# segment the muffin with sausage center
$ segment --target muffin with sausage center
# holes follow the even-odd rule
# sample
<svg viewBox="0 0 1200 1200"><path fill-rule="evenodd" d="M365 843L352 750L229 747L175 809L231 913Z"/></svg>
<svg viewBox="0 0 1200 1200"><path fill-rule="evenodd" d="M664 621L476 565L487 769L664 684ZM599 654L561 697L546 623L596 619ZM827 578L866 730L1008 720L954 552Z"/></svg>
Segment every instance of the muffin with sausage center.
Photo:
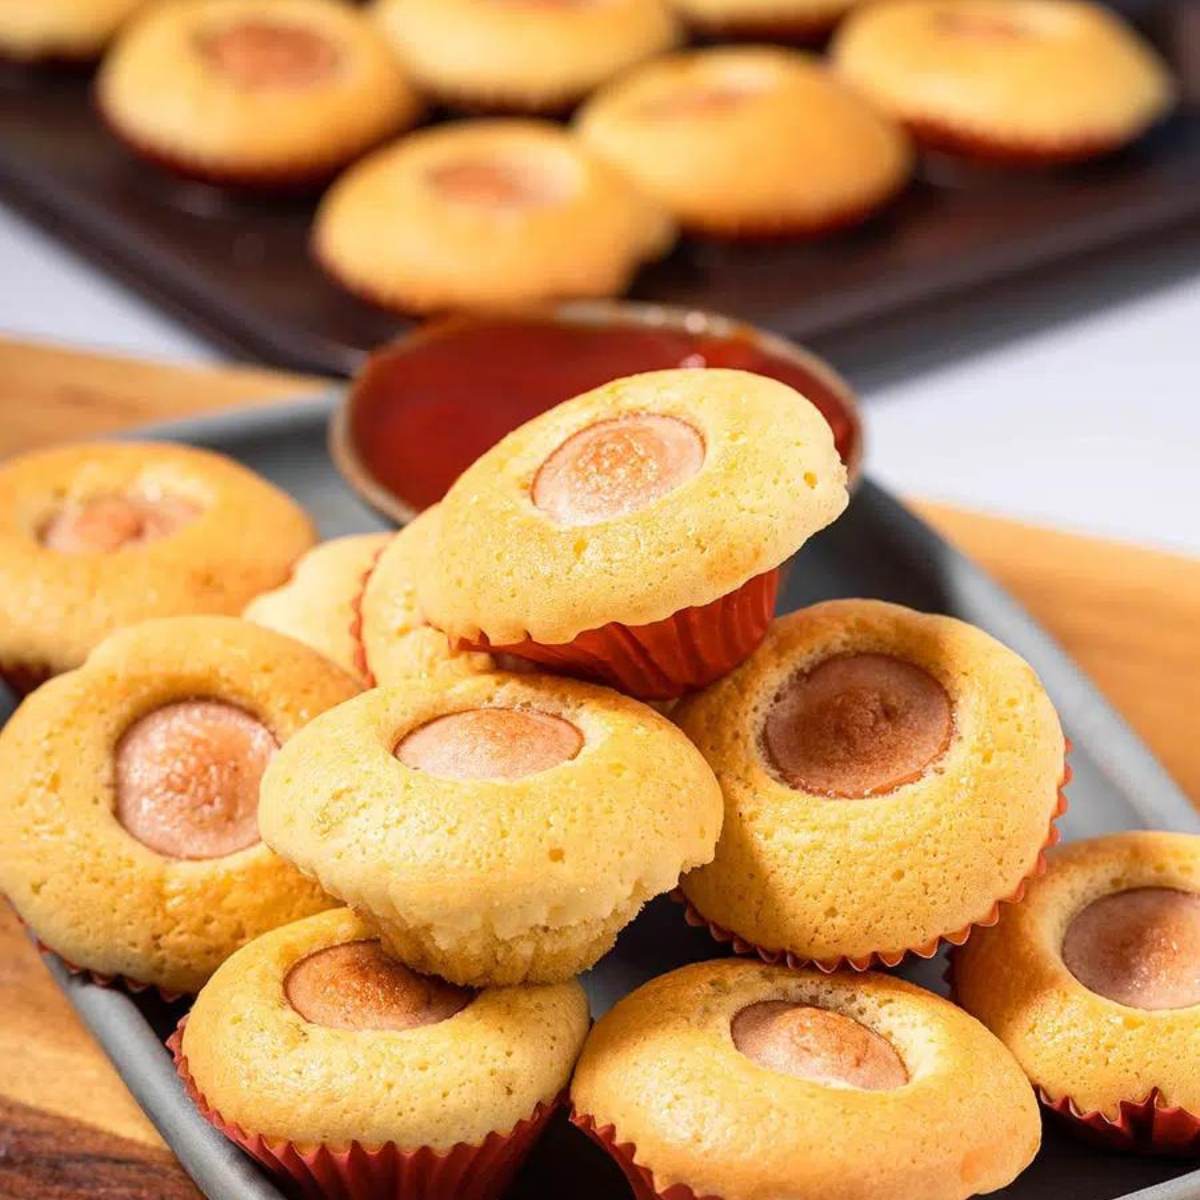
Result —
<svg viewBox="0 0 1200 1200"><path fill-rule="evenodd" d="M743 661L762 639L774 609L780 564L839 515L847 503L846 474L827 423L813 404L785 384L747 372L712 368L655 371L614 381L550 409L509 434L461 475L436 511L430 536L415 548L417 598L425 618L448 635L452 646L516 655L554 670L595 678L645 699L670 699L711 682Z"/></svg>
<svg viewBox="0 0 1200 1200"><path fill-rule="evenodd" d="M416 517L393 538L365 577L359 602L358 647L360 661L371 684L391 684L411 676L453 678L497 670L498 666L490 654L452 650L444 633L425 622L416 598L415 547L433 533L437 505Z"/></svg>
<svg viewBox="0 0 1200 1200"><path fill-rule="evenodd" d="M593 96L576 117L577 134L591 151L622 171L690 231L722 237L774 237L822 234L861 222L900 191L911 173L912 157L907 136L890 118L878 111L812 56L785 49L720 47L668 55L629 72Z"/></svg>
<svg viewBox="0 0 1200 1200"><path fill-rule="evenodd" d="M315 257L330 276L352 292L384 308L419 314L459 309L499 309L563 298L612 296L624 290L641 264L665 254L675 240L674 226L661 208L636 190L623 175L595 157L557 125L532 120L496 119L453 122L422 131L371 155L345 173L327 193L317 213L312 238Z"/></svg>
<svg viewBox="0 0 1200 1200"><path fill-rule="evenodd" d="M100 111L114 132L139 155L175 173L221 185L254 190L302 190L318 186L367 150L415 122L421 103L382 36L360 11L337 0L178 0L151 6L123 32L106 57L96 83Z"/></svg>
<svg viewBox="0 0 1200 1200"><path fill-rule="evenodd" d="M68 445L19 455L0 465L0 674L22 692L46 677L81 665L88 653L112 631L147 618L198 613L238 614L252 597L285 581L295 561L316 539L309 517L289 496L237 463L213 452L167 443L110 443Z"/></svg>
<svg viewBox="0 0 1200 1200"><path fill-rule="evenodd" d="M37 0L33 3L13 0L0 5L0 57L20 62L53 62L84 63L98 56L112 36L147 0Z"/></svg>
<svg viewBox="0 0 1200 1200"><path fill-rule="evenodd" d="M1159 55L1108 7L1079 0L886 0L857 9L837 32L832 51L835 68L879 108L907 126L922 144L969 157L1025 166L1075 162L1107 154L1137 139L1173 106L1176 87Z"/></svg>
<svg viewBox="0 0 1200 1200"><path fill-rule="evenodd" d="M995 923L1001 902L1019 899L1029 878L1044 869L1044 849L1058 837L1053 822L1063 810L1066 744L1053 706L1029 664L983 631L955 619L872 600L836 600L803 609L776 620L761 647L739 670L680 705L673 717L707 758L723 788L726 817L713 861L682 879L690 917L742 952L830 970L843 966L895 965L909 952L930 958L944 940L959 944L980 924Z"/></svg>
<svg viewBox="0 0 1200 1200"><path fill-rule="evenodd" d="M672 888L681 872L710 858L720 824L720 796L711 772L691 744L671 723L644 705L602 688L547 676L494 674L456 680L412 680L368 692L318 719L275 758L264 780L260 822L265 841L376 927L385 950L409 966L469 986L561 981L593 965L647 900Z"/></svg>
<svg viewBox="0 0 1200 1200"><path fill-rule="evenodd" d="M956 998L1005 1042L1035 1085L1043 1103L1085 1136L1123 1150L1200 1157L1200 1082L1195 1067L1200 1039L1200 837L1177 833L1133 831L1074 843L1054 853L1047 874L1031 886L1024 902L954 955L953 980Z"/></svg>
<svg viewBox="0 0 1200 1200"><path fill-rule="evenodd" d="M668 0L375 0L371 11L407 70L422 89L448 105L474 110L535 113L558 112L569 108L599 84L636 62L674 46L681 33Z"/></svg>
<svg viewBox="0 0 1200 1200"><path fill-rule="evenodd" d="M334 1194L347 1200L402 1196L409 1200L488 1200L501 1194L556 1109L589 1026L587 1001L578 983L469 990L417 973L384 955L370 927L347 910L338 910L297 922L257 939L227 961L203 990L173 1044L181 1075L203 1115L272 1171L290 1178L309 1193Z"/></svg>
<svg viewBox="0 0 1200 1200"><path fill-rule="evenodd" d="M639 1200L760 1200L767 1197L819 1197L823 1200L958 1200L1005 1186L1030 1164L1040 1144L1041 1129L1035 1097L1012 1056L984 1026L948 1002L901 980L877 974L826 976L728 959L695 964L658 977L623 999L596 1024L585 1045L571 1087L573 1120L617 1160Z"/></svg>
<svg viewBox="0 0 1200 1200"><path fill-rule="evenodd" d="M0 862L0 888L41 943L79 970L173 993L194 993L229 954L258 934L330 906L333 901L261 841L258 821L260 779L280 748L317 714L352 697L358 690L354 680L316 652L284 636L235 618L201 616L154 620L131 626L102 641L82 666L43 685L19 707L0 735L0 832L6 848Z"/></svg>

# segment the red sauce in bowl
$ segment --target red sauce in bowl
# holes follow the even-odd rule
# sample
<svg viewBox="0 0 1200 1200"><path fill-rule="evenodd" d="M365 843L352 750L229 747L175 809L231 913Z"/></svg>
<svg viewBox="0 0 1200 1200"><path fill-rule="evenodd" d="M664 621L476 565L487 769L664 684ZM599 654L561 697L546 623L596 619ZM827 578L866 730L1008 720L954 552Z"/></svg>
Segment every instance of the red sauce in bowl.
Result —
<svg viewBox="0 0 1200 1200"><path fill-rule="evenodd" d="M373 355L356 381L349 402L346 430L353 455L378 486L415 511L437 502L464 469L511 430L554 405L611 380L649 370L682 367L718 367L743 369L781 380L807 396L827 418L844 462L858 462L859 425L850 400L827 378L804 365L760 346L751 334L726 336L629 323L590 324L544 318L498 317L454 321L385 348Z"/></svg>

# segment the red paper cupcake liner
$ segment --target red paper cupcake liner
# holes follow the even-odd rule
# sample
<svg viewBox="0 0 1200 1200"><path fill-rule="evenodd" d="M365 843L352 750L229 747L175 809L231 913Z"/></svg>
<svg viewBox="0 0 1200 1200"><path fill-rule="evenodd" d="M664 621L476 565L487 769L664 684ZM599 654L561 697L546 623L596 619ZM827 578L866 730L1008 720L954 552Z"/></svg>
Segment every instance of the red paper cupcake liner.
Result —
<svg viewBox="0 0 1200 1200"><path fill-rule="evenodd" d="M173 1004L187 995L187 991L171 991L154 983L144 983L139 979L132 979L127 976L111 976L100 971L93 971L88 967L82 967L61 955L53 946L48 946L29 927L22 915L14 908L13 912L17 912L17 919L23 925L37 948L37 954L51 954L75 976L83 976L100 988L123 988L136 994L145 991L156 991L165 1004Z"/></svg>
<svg viewBox="0 0 1200 1200"><path fill-rule="evenodd" d="M688 230L696 236L712 240L745 243L767 247L778 243L823 238L853 230L877 218L909 188L911 172L906 171L892 186L867 200L803 220L786 217L728 220L723 222L711 213L702 221L694 217L689 220Z"/></svg>
<svg viewBox="0 0 1200 1200"><path fill-rule="evenodd" d="M169 179L180 184L201 184L227 194L230 200L255 201L262 197L305 197L319 191L334 179L349 162L368 153L392 138L392 133L332 162L324 160L287 166L249 167L233 163L206 162L197 157L189 157L184 146L178 155L146 141L114 120L95 93L92 107L107 132L132 155L155 167Z"/></svg>
<svg viewBox="0 0 1200 1200"><path fill-rule="evenodd" d="M945 122L928 119L908 119L905 124L914 139L924 148L981 164L1011 168L1046 169L1077 164L1109 155L1122 148L1128 139L1117 137L1100 138L1092 137L1065 138L1055 143L989 136Z"/></svg>
<svg viewBox="0 0 1200 1200"><path fill-rule="evenodd" d="M1200 1116L1183 1108L1166 1105L1158 1088L1154 1088L1143 1101L1121 1101L1115 1120L1098 1111L1083 1111L1069 1095L1054 1100L1041 1085L1034 1085L1040 1102L1065 1123L1072 1131L1093 1144L1128 1152L1185 1157L1200 1156Z"/></svg>
<svg viewBox="0 0 1200 1200"><path fill-rule="evenodd" d="M613 1124L601 1125L589 1114L581 1113L572 1108L570 1115L571 1122L609 1155L620 1168L628 1181L635 1200L721 1200L711 1193L700 1196L684 1183L676 1184L660 1192L655 1186L652 1173L648 1168L636 1162L636 1146L631 1142L621 1141Z"/></svg>
<svg viewBox="0 0 1200 1200"><path fill-rule="evenodd" d="M730 945L736 954L755 955L768 964L784 963L791 969L815 967L827 974L846 967L862 972L875 967L893 968L911 954L924 959L932 958L946 943L957 948L966 942L974 928L995 926L1000 917L1002 905L1019 903L1023 898L1030 881L1046 871L1046 852L1061 839L1056 821L1068 810L1068 800L1064 790L1073 774L1070 764L1064 761L1063 776L1058 789L1056 807L1050 819L1047 835L1031 870L1019 883L1012 893L995 901L984 916L955 931L935 936L921 945L897 951L873 951L861 956L840 956L830 959L809 959L786 950L770 949L758 945L706 918L678 887L671 892L671 898L684 906L686 922L693 926L707 928L714 940Z"/></svg>
<svg viewBox="0 0 1200 1200"><path fill-rule="evenodd" d="M1116 1119L1098 1111L1084 1111L1070 1095L1056 1099L1041 1085L1035 1083L1034 1088L1040 1102L1073 1133L1094 1145L1127 1152L1186 1157L1200 1156L1200 1116L1183 1108L1165 1105L1159 1089L1154 1088L1143 1101L1121 1101ZM958 1004L956 977L957 955L952 953L948 958L944 975L948 998Z"/></svg>
<svg viewBox="0 0 1200 1200"><path fill-rule="evenodd" d="M373 557L363 574L358 590L351 603L351 614L350 635L355 647L355 666L364 679L368 688L376 687L377 681L369 664L363 630L363 606L367 589L384 551L390 543L386 543Z"/></svg>
<svg viewBox="0 0 1200 1200"><path fill-rule="evenodd" d="M85 977L93 984L104 987L120 987L134 994L138 994L148 991L155 991L165 1003L171 1004L184 997L187 993L165 989L161 986L132 979L126 976L101 973L75 964L41 940L18 913L17 918L28 933L38 951L43 955L51 955L58 959L70 974Z"/></svg>
<svg viewBox="0 0 1200 1200"><path fill-rule="evenodd" d="M706 605L685 608L664 619L644 625L630 626L615 622L580 633L569 643L546 645L527 637L518 643L495 645L482 633L478 639L460 639L457 648L513 655L557 672L591 678L643 699L672 699L710 684L738 666L760 645L773 616L779 584L779 567L748 580L746 584Z"/></svg>
<svg viewBox="0 0 1200 1200"><path fill-rule="evenodd" d="M314 1200L495 1200L505 1191L565 1097L561 1096L550 1103L539 1102L530 1117L518 1122L508 1133L491 1132L479 1145L459 1143L444 1153L425 1147L406 1152L390 1142L372 1149L354 1141L346 1149L327 1146L303 1147L285 1139L268 1139L223 1118L204 1098L191 1075L181 1044L186 1015L166 1043L188 1095L204 1118L268 1170L295 1181L303 1195Z"/></svg>

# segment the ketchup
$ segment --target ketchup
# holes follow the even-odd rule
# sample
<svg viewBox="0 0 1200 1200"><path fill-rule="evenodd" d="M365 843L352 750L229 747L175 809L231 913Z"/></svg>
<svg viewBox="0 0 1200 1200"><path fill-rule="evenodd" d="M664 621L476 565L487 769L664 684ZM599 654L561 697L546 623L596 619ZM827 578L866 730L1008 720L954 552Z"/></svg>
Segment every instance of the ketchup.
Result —
<svg viewBox="0 0 1200 1200"><path fill-rule="evenodd" d="M416 511L437 502L462 471L512 429L556 404L616 378L657 369L684 367L733 367L778 379L804 394L826 416L844 462L857 457L858 424L844 396L802 364L767 352L746 336L718 337L675 329L625 325L594 326L539 318L499 317L455 321L408 341L399 342L374 354L355 383L349 408L349 436L359 461L378 484Z"/></svg>

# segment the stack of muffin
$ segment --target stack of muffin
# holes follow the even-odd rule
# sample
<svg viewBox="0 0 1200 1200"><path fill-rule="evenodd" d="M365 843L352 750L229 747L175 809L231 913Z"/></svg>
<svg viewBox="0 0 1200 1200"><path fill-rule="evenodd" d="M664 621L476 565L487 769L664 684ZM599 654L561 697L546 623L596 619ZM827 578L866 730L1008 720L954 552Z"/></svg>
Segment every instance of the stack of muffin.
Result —
<svg viewBox="0 0 1200 1200"><path fill-rule="evenodd" d="M312 227L313 254L329 275L357 295L390 309L415 313L621 293L640 266L670 251L679 230L717 238L810 237L860 224L902 193L914 169L913 144L963 157L1020 166L1072 163L1112 152L1134 141L1171 109L1174 86L1162 61L1110 9L1083 0L674 0L376 0L364 10L340 0L43 0L0 7L0 54L87 56L116 34L96 81L100 112L113 132L137 154L177 174L255 193L319 189L332 180ZM689 29L699 36L791 43L826 37L841 18L827 58L779 45L679 47ZM429 112L487 113L405 135ZM575 113L567 127L545 118Z"/></svg>
<svg viewBox="0 0 1200 1200"><path fill-rule="evenodd" d="M1041 1134L1036 1097L1083 1131L1132 1148L1200 1154L1200 838L1143 832L1074 845L1045 864L1067 776L1066 744L1053 707L1029 666L985 633L959 621L872 600L840 599L772 619L782 565L847 506L845 471L819 411L786 385L740 371L680 369L624 378L564 403L514 431L466 471L441 503L394 537L346 538L308 551L312 531L290 500L218 456L171 446L103 445L30 455L0 469L0 662L13 681L54 675L25 700L0 737L0 885L42 943L98 979L198 996L173 1044L180 1073L198 1108L236 1143L313 1196L434 1200L499 1196L569 1093L572 1121L616 1159L639 1197L742 1199L781 1196L954 1200L1005 1186L1033 1160ZM683 915L743 955L674 970L630 994L592 1027L579 975L604 955L645 902L678 886ZM952 1002L875 970L947 944L957 944Z"/></svg>

